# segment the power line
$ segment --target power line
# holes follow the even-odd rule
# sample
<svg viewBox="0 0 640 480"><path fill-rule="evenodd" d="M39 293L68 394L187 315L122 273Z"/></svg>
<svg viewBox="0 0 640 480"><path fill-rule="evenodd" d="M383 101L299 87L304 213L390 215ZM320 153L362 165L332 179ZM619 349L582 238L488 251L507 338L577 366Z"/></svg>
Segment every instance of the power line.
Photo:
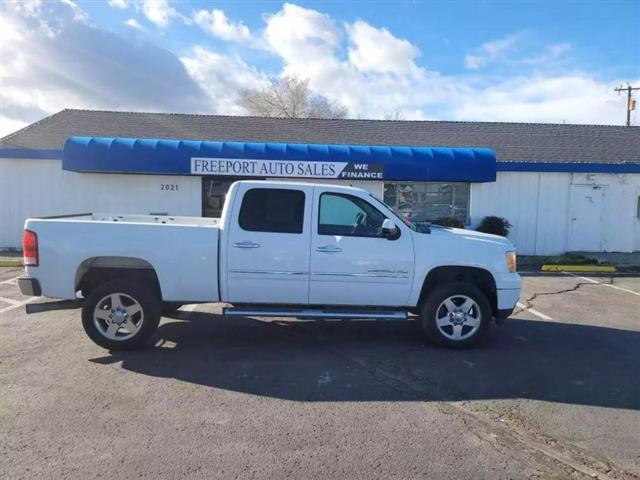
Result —
<svg viewBox="0 0 640 480"><path fill-rule="evenodd" d="M635 100L632 99L632 91L640 90L640 87L632 87L628 82L626 87L621 86L613 90L619 93L623 91L627 91L627 104L626 127L630 126L631 111L635 109Z"/></svg>

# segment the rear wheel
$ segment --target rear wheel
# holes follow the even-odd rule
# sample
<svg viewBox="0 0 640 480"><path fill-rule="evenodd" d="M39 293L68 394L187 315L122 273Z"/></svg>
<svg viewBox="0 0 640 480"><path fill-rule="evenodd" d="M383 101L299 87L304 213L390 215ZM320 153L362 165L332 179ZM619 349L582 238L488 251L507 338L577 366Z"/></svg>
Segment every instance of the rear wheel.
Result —
<svg viewBox="0 0 640 480"><path fill-rule="evenodd" d="M161 312L161 302L151 288L125 280L112 280L98 287L89 294L84 303L82 311L82 322L86 333L95 343L104 348L111 350L122 350L133 349L142 347L155 331L160 320Z"/></svg>
<svg viewBox="0 0 640 480"><path fill-rule="evenodd" d="M440 345L455 348L463 348L472 346L485 334L491 319L491 307L486 295L474 285L466 282L456 282L438 286L429 293L421 308L421 321L423 329L430 340Z"/></svg>

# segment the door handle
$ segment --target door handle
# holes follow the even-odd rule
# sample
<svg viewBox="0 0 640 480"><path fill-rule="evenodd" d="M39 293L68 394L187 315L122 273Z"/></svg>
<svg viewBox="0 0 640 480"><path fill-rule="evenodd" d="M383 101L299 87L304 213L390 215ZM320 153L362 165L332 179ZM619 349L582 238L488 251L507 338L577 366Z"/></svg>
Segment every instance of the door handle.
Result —
<svg viewBox="0 0 640 480"><path fill-rule="evenodd" d="M245 241L241 242L237 242L232 245L236 248L248 249L259 248L260 246L259 244L251 242L252 241Z"/></svg>
<svg viewBox="0 0 640 480"><path fill-rule="evenodd" d="M341 252L343 248L332 246L334 245L325 245L327 246L322 246L316 247L316 251L320 252L329 253L334 253Z"/></svg>

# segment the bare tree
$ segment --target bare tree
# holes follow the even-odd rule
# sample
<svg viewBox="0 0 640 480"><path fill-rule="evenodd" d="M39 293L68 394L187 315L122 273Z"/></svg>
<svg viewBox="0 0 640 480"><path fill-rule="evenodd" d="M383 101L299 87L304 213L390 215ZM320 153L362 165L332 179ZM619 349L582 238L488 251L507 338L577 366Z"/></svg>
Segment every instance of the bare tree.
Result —
<svg viewBox="0 0 640 480"><path fill-rule="evenodd" d="M385 112L383 118L385 120L398 121L403 120L405 119L403 114L401 110L399 109L395 109L394 111L390 112Z"/></svg>
<svg viewBox="0 0 640 480"><path fill-rule="evenodd" d="M257 89L247 89L240 92L238 104L250 115L265 117L298 118L344 118L347 114L346 106L331 101L324 96L313 93L309 87L309 81L297 79L292 77L285 77L280 79L273 79L270 84L265 87Z"/></svg>

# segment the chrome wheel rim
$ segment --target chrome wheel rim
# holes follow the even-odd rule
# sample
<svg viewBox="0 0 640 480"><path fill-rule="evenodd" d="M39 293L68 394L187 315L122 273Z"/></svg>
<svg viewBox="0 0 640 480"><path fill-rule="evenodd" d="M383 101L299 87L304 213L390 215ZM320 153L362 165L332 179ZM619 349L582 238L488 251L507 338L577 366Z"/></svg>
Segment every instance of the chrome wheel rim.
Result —
<svg viewBox="0 0 640 480"><path fill-rule="evenodd" d="M122 293L112 293L104 297L96 304L93 317L94 323L98 331L106 338L113 340L120 341L128 339L136 335L142 326L144 319L144 315L142 307L139 302L129 295Z"/></svg>
<svg viewBox="0 0 640 480"><path fill-rule="evenodd" d="M439 306L436 312L436 324L441 334L447 338L454 341L460 341L465 340L473 336L479 328L481 323L481 313L479 305L471 298L465 295L452 295L443 301Z"/></svg>

